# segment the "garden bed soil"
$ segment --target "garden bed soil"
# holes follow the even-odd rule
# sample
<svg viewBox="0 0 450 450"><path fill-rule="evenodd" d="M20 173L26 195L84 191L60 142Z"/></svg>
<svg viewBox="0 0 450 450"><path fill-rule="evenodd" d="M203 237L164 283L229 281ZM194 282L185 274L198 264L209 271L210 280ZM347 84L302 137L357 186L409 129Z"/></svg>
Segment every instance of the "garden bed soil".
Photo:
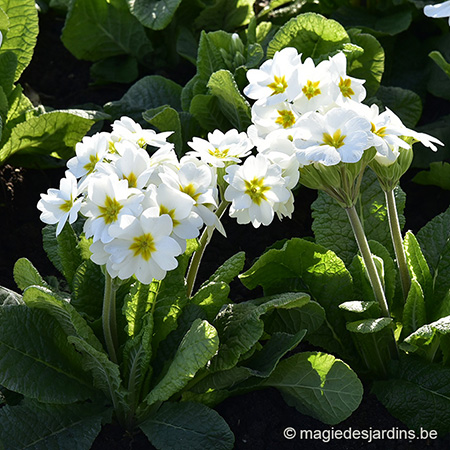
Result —
<svg viewBox="0 0 450 450"><path fill-rule="evenodd" d="M229 425L235 436L235 449L329 449L344 450L360 449L450 449L450 436L424 440L413 440L404 438L367 441L359 439L335 439L328 443L314 439L299 439L300 430L389 430L397 436L406 427L389 413L367 389L360 407L345 422L333 427L301 414L286 404L278 391L271 388L224 400L216 409ZM0 171L0 285L17 291L12 274L14 262L21 257L29 258L43 276L58 275L43 251L41 231L43 227L36 206L40 194L52 187L57 187L65 169L44 170L16 168L6 165ZM77 61L62 45L59 38L63 21L53 14L41 16L41 31L33 60L20 81L34 99L55 108L66 108L90 102L102 105L108 101L119 99L129 86L121 85L95 87L90 85L89 63ZM205 278L233 253L242 250L246 252L247 266L272 243L282 238L312 236L310 206L317 193L302 187L296 195L296 209L292 218L256 230L250 226L238 226L235 220L224 217L225 226L232 242L216 233L206 252L202 271L199 275L200 280ZM419 186L411 182L414 171L410 171L401 183L408 196L405 213L407 219L406 228L417 232L427 221L448 208L449 193L435 187ZM107 425L95 441L93 449L131 449L136 450L153 448L142 433L131 437L113 425ZM247 292L238 281L232 283L231 299L241 301L259 293ZM285 439L282 431L291 426L298 435L292 439ZM178 73L174 80L184 84L191 75Z"/></svg>

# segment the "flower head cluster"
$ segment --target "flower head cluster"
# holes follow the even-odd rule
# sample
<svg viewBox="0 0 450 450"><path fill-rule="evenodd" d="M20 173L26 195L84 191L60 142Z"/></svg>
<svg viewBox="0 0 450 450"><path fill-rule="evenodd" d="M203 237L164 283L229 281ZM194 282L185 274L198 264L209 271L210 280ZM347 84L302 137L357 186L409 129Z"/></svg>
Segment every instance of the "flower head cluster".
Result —
<svg viewBox="0 0 450 450"><path fill-rule="evenodd" d="M381 113L376 105L369 107L361 103L366 96L363 80L350 77L347 73L347 63L345 55L341 52L317 64L310 57L303 60L294 48L285 48L275 53L274 58L263 63L259 69L249 70L247 74L249 84L243 91L250 98L256 100L252 107L252 124L247 131L260 153L267 153L272 148L291 148L291 152L295 154L301 167L316 163L328 166L336 165L340 163L355 163L361 160L364 152L373 146L377 151L377 158L385 164L390 164L395 161L401 148L411 147L403 138L411 137L436 150L434 143L441 143L436 138L408 129L394 113L388 109Z"/></svg>
<svg viewBox="0 0 450 450"><path fill-rule="evenodd" d="M186 249L186 239L196 238L203 224L215 224L217 219L213 211L217 208L216 176L212 167L196 158L178 159L171 144L167 142L168 133L157 133L151 130L145 130L127 116L113 123L111 134L104 132L85 137L76 147L76 156L68 161L66 175L61 181L59 189L50 189L47 194L42 194L38 205L42 221L49 224L57 224L57 235L61 232L66 222L75 223L80 212L84 217L84 232L86 237L92 239L91 258L97 264L104 265L112 277L128 278L134 274L142 283L149 283L154 279L163 279L167 271L178 267L176 257ZM157 147L151 156L146 146Z"/></svg>

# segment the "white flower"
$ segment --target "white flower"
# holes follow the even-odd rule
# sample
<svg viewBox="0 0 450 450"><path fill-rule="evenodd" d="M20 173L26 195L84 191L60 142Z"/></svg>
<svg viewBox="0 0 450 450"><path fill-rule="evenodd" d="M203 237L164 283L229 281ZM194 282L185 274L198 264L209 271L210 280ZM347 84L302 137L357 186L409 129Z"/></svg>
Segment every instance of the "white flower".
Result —
<svg viewBox="0 0 450 450"><path fill-rule="evenodd" d="M330 70L330 61L322 61L316 67L312 58L307 58L299 70L298 69L299 85L298 94L294 100L294 107L298 114L303 114L310 111L323 111L329 108L333 101L331 90L332 81Z"/></svg>
<svg viewBox="0 0 450 450"><path fill-rule="evenodd" d="M153 216L151 210L146 210L138 217L126 215L121 216L118 222L111 227L110 232L114 239L103 248L110 255L109 262L112 272L122 279L127 279L134 275L142 284L150 284L153 279L162 280L165 276L167 271L175 269L178 265L176 258L182 251L178 243L169 236L172 231L172 221L169 215Z"/></svg>
<svg viewBox="0 0 450 450"><path fill-rule="evenodd" d="M299 124L301 131L301 138L294 139L294 144L297 149L299 161L319 162L327 166L338 164L339 162L352 163L359 162L365 150L372 146L371 132L370 134L371 125L369 121L361 117L354 111L342 108L333 108L324 115L314 112L302 117Z"/></svg>
<svg viewBox="0 0 450 450"><path fill-rule="evenodd" d="M192 141L187 144L196 151L188 152L188 155L196 156L215 167L224 168L227 162L233 162L237 163L241 161L241 158L245 157L249 154L253 144L244 132L239 133L236 129L232 129L224 133L217 129L213 133L208 133L208 141L194 136Z"/></svg>
<svg viewBox="0 0 450 450"><path fill-rule="evenodd" d="M199 234L199 230L203 224L202 219L192 210L196 202L189 196L164 184L157 187L153 185L148 188L143 203L143 209L154 208L154 215L161 215L165 214L169 215L172 220L173 226L171 237L177 241L183 252L186 248L186 240L196 238Z"/></svg>
<svg viewBox="0 0 450 450"><path fill-rule="evenodd" d="M429 17L434 18L441 18L448 17L449 19L449 26L450 24L450 0L438 4L430 5L426 5L424 8L424 14Z"/></svg>
<svg viewBox="0 0 450 450"><path fill-rule="evenodd" d="M130 117L123 116L119 120L115 120L112 126L113 132L112 130L111 136L113 141L119 141L126 140L135 143L141 147L145 147L147 144L155 147L161 147L167 144L167 138L174 132L169 132L157 133L153 130L147 129L142 129L141 125L135 122ZM169 145L173 147L173 143Z"/></svg>
<svg viewBox="0 0 450 450"><path fill-rule="evenodd" d="M60 233L68 220L71 225L76 221L81 206L82 198L77 198L78 194L77 181L73 174L66 170L65 177L60 180L60 190L52 188L48 190L47 194L41 194L41 199L36 206L41 212L40 219L45 223L50 224L54 224L58 223L56 231L56 236Z"/></svg>
<svg viewBox="0 0 450 450"><path fill-rule="evenodd" d="M366 95L366 91L363 86L365 80L358 79L347 76L346 72L347 60L344 53L340 52L330 58L330 71L333 81L330 87L333 97L338 104L344 104L350 101L362 102Z"/></svg>
<svg viewBox="0 0 450 450"><path fill-rule="evenodd" d="M83 205L82 212L87 218L83 228L87 237L93 237L94 242L100 240L104 243L108 243L113 239L109 232L110 227L123 215L139 215L142 210L141 202L143 198L143 194L139 190L128 188L128 180L121 180L114 174L108 175L98 174L93 176L89 179L88 194L85 205Z"/></svg>
<svg viewBox="0 0 450 450"><path fill-rule="evenodd" d="M301 65L301 58L295 48L288 47L276 52L273 58L264 62L259 69L250 69L247 73L247 77L250 84L244 88L244 94L251 99L259 100L261 102L270 104L293 100L298 92L298 78L297 74L298 66Z"/></svg>
<svg viewBox="0 0 450 450"><path fill-rule="evenodd" d="M238 224L245 224L251 222L255 228L259 227L261 224L268 225L272 222L275 210L278 204L288 201L291 194L285 186L286 182L281 173L281 169L278 165L272 164L262 153L255 156L249 156L241 166L235 165L230 166L226 169L227 173L224 177L225 181L229 184L225 191L225 199L231 203L230 208L230 216L237 218Z"/></svg>
<svg viewBox="0 0 450 450"><path fill-rule="evenodd" d="M76 156L72 158L67 162L67 166L76 178L80 178L88 175L94 172L98 163L101 162L108 152L109 144L106 133L97 133L92 136L85 136L80 143L77 143L75 148Z"/></svg>
<svg viewBox="0 0 450 450"><path fill-rule="evenodd" d="M1 47L3 40L3 36L0 30L0 47Z"/></svg>

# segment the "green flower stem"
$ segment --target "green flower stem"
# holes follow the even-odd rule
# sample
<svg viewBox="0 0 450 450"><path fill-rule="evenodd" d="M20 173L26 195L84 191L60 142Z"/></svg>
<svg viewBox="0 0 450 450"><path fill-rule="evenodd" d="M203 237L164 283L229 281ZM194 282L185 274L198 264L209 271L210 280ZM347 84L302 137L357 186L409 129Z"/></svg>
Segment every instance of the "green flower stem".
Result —
<svg viewBox="0 0 450 450"><path fill-rule="evenodd" d="M397 263L399 270L400 277L403 295L405 302L408 295L411 283L410 275L408 270L405 252L403 245L403 241L399 222L395 199L394 193L393 189L385 192L386 202L391 235L396 257Z"/></svg>
<svg viewBox="0 0 450 450"><path fill-rule="evenodd" d="M375 296L381 308L383 316L390 317L388 306L385 296L383 287L370 251L369 245L358 215L354 206L345 209L352 227L355 238L369 276L370 283L372 287Z"/></svg>
<svg viewBox="0 0 450 450"><path fill-rule="evenodd" d="M187 290L188 297L191 297L197 275L200 264L205 250L212 237L215 227L213 226L207 226L204 230L199 240L199 247L195 252L192 258L187 274L186 278ZM223 199L215 213L219 220L230 203Z"/></svg>
<svg viewBox="0 0 450 450"><path fill-rule="evenodd" d="M110 358L114 363L118 363L116 350L118 347L117 331L116 310L116 288L109 273L106 270L105 277L105 285L102 318L103 331L107 349Z"/></svg>

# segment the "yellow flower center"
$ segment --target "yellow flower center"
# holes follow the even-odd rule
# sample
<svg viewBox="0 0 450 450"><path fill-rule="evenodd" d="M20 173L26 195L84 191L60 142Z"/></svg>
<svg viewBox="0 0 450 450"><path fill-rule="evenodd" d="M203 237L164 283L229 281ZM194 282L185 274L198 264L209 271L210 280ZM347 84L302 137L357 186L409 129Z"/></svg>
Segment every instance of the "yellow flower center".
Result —
<svg viewBox="0 0 450 450"><path fill-rule="evenodd" d="M116 148L115 146L116 142L119 142L120 140L119 138L119 141L109 141L108 148L108 152L112 154L116 154L118 153Z"/></svg>
<svg viewBox="0 0 450 450"><path fill-rule="evenodd" d="M388 134L385 133L386 129L386 127L382 127L377 130L375 125L372 121L371 124L371 132L379 136L380 137L384 137Z"/></svg>
<svg viewBox="0 0 450 450"><path fill-rule="evenodd" d="M95 168L96 164L98 163L99 159L97 154L93 155L90 155L89 158L89 163L86 164L82 167L87 170L88 174L92 173Z"/></svg>
<svg viewBox="0 0 450 450"><path fill-rule="evenodd" d="M308 80L306 84L302 89L303 94L304 93L308 100L322 93L321 92L321 91L319 87L318 87L320 83L320 80L315 82Z"/></svg>
<svg viewBox="0 0 450 450"><path fill-rule="evenodd" d="M133 242L130 246L129 249L133 251L133 257L141 256L146 262L150 259L151 255L156 249L154 243L153 237L150 233L146 233L138 237L133 238Z"/></svg>
<svg viewBox="0 0 450 450"><path fill-rule="evenodd" d="M146 142L144 138L140 138L137 142L137 143L141 148L145 148L146 146Z"/></svg>
<svg viewBox="0 0 450 450"><path fill-rule="evenodd" d="M173 224L174 229L176 226L180 224L180 222L174 219L175 213L175 209L169 210L166 206L162 205L160 205L160 215L167 214L171 217Z"/></svg>
<svg viewBox="0 0 450 450"><path fill-rule="evenodd" d="M210 150L209 149L209 154L217 158L218 158L222 159L227 157L228 155L229 149L220 150L217 148L215 148L214 151Z"/></svg>
<svg viewBox="0 0 450 450"><path fill-rule="evenodd" d="M70 200L65 200L59 207L63 212L68 213L71 209L73 205L73 201L72 194Z"/></svg>
<svg viewBox="0 0 450 450"><path fill-rule="evenodd" d="M274 82L269 84L268 87L272 89L273 91L272 95L283 93L284 93L288 85L285 79L284 75L280 77L279 77L275 75L274 78Z"/></svg>
<svg viewBox="0 0 450 450"><path fill-rule="evenodd" d="M275 121L275 123L282 125L284 129L292 127L296 122L295 117L292 111L286 110L277 110L279 116Z"/></svg>
<svg viewBox="0 0 450 450"><path fill-rule="evenodd" d="M337 149L343 146L346 135L341 135L341 130L339 129L335 131L335 132L332 137L329 133L323 133L323 144L320 145L328 145L336 148Z"/></svg>
<svg viewBox="0 0 450 450"><path fill-rule="evenodd" d="M254 179L250 181L244 180L245 186L246 188L245 193L250 196L251 200L259 206L262 200L267 200L267 199L264 193L270 189L270 187L264 185L264 177L258 178L255 177Z"/></svg>
<svg viewBox="0 0 450 450"><path fill-rule="evenodd" d="M351 98L351 96L355 94L351 87L351 80L347 78L347 79L344 80L341 76L340 78L339 87L341 92L344 97Z"/></svg>
<svg viewBox="0 0 450 450"><path fill-rule="evenodd" d="M132 172L131 172L126 176L127 175L123 175L123 178L127 180L130 188L135 188L137 184L137 179L136 175Z"/></svg>
<svg viewBox="0 0 450 450"><path fill-rule="evenodd" d="M107 195L103 206L98 206L101 213L99 217L103 217L105 224L110 224L117 221L118 215L123 206L114 198L112 199Z"/></svg>
<svg viewBox="0 0 450 450"><path fill-rule="evenodd" d="M195 188L192 183L189 184L183 187L180 187L180 191L187 194L197 202L197 201L201 194L196 192Z"/></svg>

